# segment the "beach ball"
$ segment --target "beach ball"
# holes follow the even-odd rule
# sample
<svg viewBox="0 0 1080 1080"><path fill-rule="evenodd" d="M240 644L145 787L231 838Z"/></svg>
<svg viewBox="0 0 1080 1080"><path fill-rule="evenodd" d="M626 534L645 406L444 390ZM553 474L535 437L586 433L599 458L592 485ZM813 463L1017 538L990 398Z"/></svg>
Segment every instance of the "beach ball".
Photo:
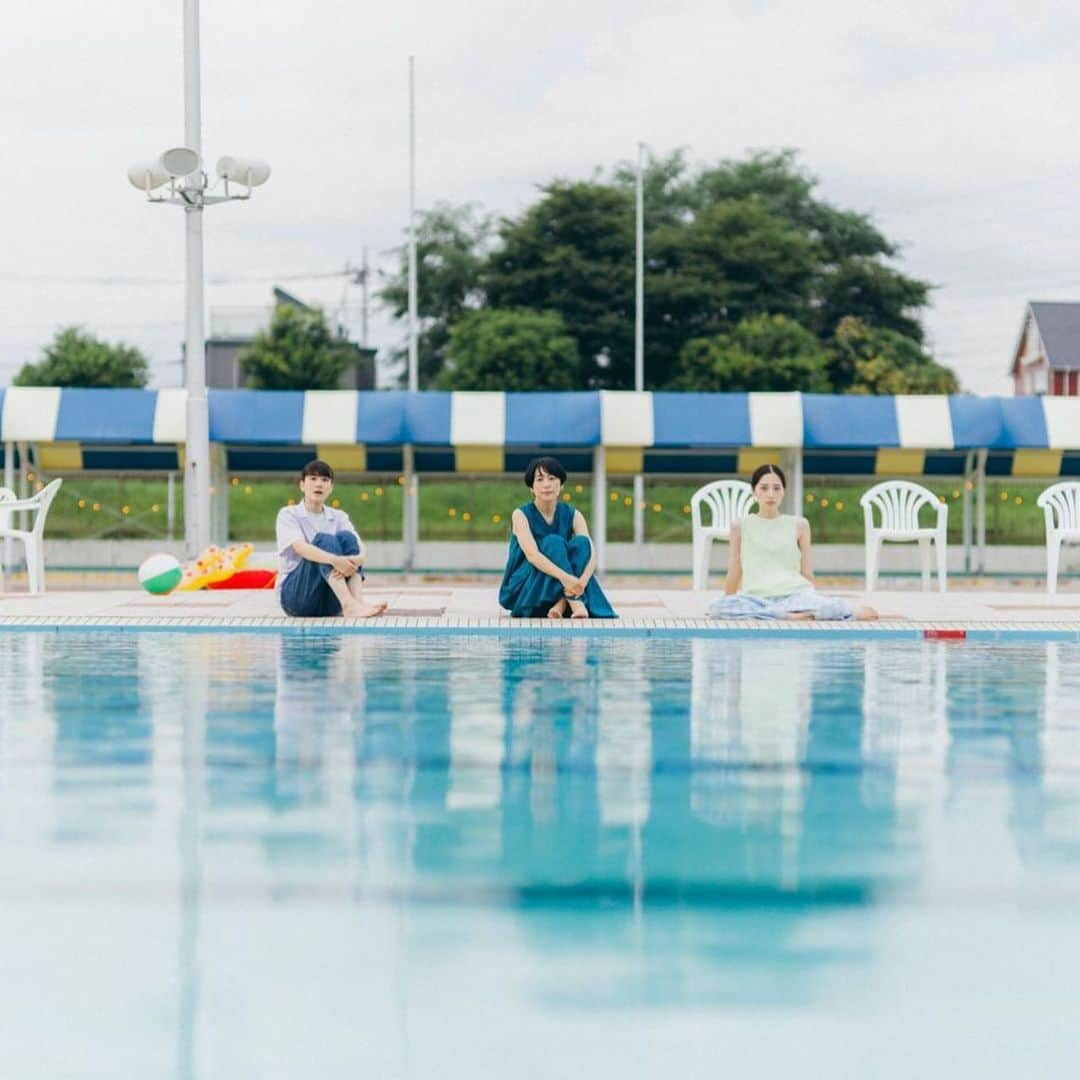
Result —
<svg viewBox="0 0 1080 1080"><path fill-rule="evenodd" d="M149 556L141 565L138 572L139 582L145 590L155 595L166 594L172 591L181 582L182 572L180 564L176 558L168 554L160 553Z"/></svg>

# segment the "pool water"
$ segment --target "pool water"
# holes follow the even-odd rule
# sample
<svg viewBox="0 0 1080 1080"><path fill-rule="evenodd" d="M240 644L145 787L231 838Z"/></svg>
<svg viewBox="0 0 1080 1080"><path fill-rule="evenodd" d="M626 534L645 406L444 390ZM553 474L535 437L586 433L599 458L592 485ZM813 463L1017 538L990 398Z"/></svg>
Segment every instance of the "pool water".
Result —
<svg viewBox="0 0 1080 1080"><path fill-rule="evenodd" d="M991 645L815 640L530 636L333 635L0 633L0 1072L4 1077L465 1078L853 1076L1074 1076L1080 956L1080 647L1062 644Z"/></svg>

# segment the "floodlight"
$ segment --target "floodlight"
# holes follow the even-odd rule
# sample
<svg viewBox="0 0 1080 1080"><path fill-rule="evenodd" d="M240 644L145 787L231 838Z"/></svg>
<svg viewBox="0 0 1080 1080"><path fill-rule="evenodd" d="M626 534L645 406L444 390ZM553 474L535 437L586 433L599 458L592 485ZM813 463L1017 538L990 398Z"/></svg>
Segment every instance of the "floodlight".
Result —
<svg viewBox="0 0 1080 1080"><path fill-rule="evenodd" d="M164 171L159 162L146 162L130 165L127 171L128 179L133 186L140 190L149 192L166 184L170 179L168 172Z"/></svg>
<svg viewBox="0 0 1080 1080"><path fill-rule="evenodd" d="M201 160L199 154L194 150L187 147L176 147L167 150L160 155L160 167L173 178L185 177L199 170L201 166Z"/></svg>
<svg viewBox="0 0 1080 1080"><path fill-rule="evenodd" d="M250 188L262 185L268 180L271 172L269 164L259 159L249 159L227 156L219 159L216 166L216 172L218 176L232 182L245 185Z"/></svg>

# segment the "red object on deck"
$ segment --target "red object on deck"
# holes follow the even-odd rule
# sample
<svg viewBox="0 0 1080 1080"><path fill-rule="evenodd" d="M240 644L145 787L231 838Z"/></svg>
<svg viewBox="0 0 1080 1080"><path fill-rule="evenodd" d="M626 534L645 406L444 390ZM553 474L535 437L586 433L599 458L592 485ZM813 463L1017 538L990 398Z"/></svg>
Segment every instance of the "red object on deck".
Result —
<svg viewBox="0 0 1080 1080"><path fill-rule="evenodd" d="M925 629L923 635L925 640L966 640L966 630L960 629Z"/></svg>
<svg viewBox="0 0 1080 1080"><path fill-rule="evenodd" d="M241 569L226 579L212 584L206 587L213 590L254 589L269 589L274 588L276 580L276 571L263 569L255 569L245 570Z"/></svg>

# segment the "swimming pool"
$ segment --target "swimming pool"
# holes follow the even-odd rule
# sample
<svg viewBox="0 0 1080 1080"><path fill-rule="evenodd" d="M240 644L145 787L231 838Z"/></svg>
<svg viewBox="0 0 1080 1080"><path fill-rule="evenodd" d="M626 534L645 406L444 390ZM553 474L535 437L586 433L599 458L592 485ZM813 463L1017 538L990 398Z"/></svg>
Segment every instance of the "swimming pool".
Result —
<svg viewBox="0 0 1080 1080"><path fill-rule="evenodd" d="M0 1053L4 1076L367 1077L937 1076L1073 1076L1080 920L1080 646L1056 643L992 645L876 641L538 636L0 633Z"/></svg>

